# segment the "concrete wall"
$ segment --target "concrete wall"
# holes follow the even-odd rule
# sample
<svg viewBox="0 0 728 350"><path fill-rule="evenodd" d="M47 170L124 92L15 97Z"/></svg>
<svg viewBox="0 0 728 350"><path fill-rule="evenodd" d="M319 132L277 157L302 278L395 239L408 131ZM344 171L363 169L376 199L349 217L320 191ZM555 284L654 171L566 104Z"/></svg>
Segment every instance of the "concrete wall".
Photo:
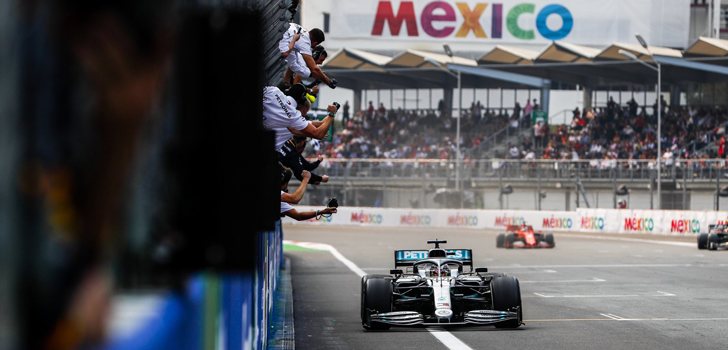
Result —
<svg viewBox="0 0 728 350"><path fill-rule="evenodd" d="M322 198L337 196L342 204L354 206L371 206L395 208L459 208L461 203L456 199L450 199L449 205L441 200L436 202L436 194L433 190L422 187L401 187L387 186L350 189L346 197L340 194L343 189L335 184L328 184L321 186L309 187L302 204L315 205L322 203ZM577 194L572 183L568 187L558 188L544 184L541 189L547 194L541 204L541 210L573 210L587 207L581 195L577 207ZM514 191L511 195L503 195L503 209L520 210L537 210L537 187L529 188L522 184L512 184ZM472 190L467 189L463 208L500 209L498 185L494 184L491 188ZM595 184L585 183L586 195L590 208L613 209L614 201L610 184L597 189ZM714 188L709 186L688 191L687 202L689 210L713 210L715 206L715 195ZM624 199L628 201L628 209L651 209L651 194L646 184L632 184L629 196L617 197L617 201ZM677 206L682 205L682 191L673 191ZM721 209L728 209L728 197L721 200ZM669 191L665 190L664 200L667 204ZM657 205L656 193L653 199L653 208Z"/></svg>

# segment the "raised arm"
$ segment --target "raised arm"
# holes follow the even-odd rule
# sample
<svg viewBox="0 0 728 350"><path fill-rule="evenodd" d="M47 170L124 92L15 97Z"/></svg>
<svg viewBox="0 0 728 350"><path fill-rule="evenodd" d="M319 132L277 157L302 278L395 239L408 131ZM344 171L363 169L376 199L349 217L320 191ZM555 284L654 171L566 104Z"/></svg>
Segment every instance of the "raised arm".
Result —
<svg viewBox="0 0 728 350"><path fill-rule="evenodd" d="M303 197L307 185L311 177L311 173L305 170L302 173L303 179L301 183L294 193L290 194L286 193L281 194L281 201L289 203L296 204L300 202Z"/></svg>

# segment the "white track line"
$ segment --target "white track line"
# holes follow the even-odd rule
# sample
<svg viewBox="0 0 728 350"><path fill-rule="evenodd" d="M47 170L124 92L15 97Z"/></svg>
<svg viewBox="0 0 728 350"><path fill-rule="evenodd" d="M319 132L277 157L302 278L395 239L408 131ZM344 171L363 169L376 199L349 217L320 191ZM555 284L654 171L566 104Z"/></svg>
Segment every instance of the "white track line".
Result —
<svg viewBox="0 0 728 350"><path fill-rule="evenodd" d="M501 269L505 270L512 269L541 269L545 268L549 269L564 268L645 268L655 268L678 267L726 267L728 264L712 264L708 265L704 264L693 264L688 263L684 264L587 264L565 265L498 265L486 266L490 269ZM389 268L379 267L370 267L363 269L372 271L379 270L389 270ZM533 271L527 273L540 273L540 271ZM544 272L549 272L554 270L544 270Z"/></svg>
<svg viewBox="0 0 728 350"><path fill-rule="evenodd" d="M592 295L550 295L542 293L538 293L534 292L533 294L542 298L614 298L637 297L641 296L644 297L674 297L677 295L675 294L665 292L657 291L657 294L649 295L626 294L624 295L608 295L606 294L602 295L598 294Z"/></svg>
<svg viewBox="0 0 728 350"><path fill-rule="evenodd" d="M675 246L688 247L696 248L696 243L683 242L667 241L652 240L648 239L630 238L617 237L591 236L586 236L577 234L565 233L557 233L556 236L561 236L587 239L606 240L616 241L635 242L647 243L654 244Z"/></svg>
<svg viewBox="0 0 728 350"><path fill-rule="evenodd" d="M582 264L578 265L512 265L490 266L487 268L500 269L523 269L546 268L636 268L659 267L689 267L702 266L697 264ZM713 266L720 266L719 264L717 265L710 265Z"/></svg>
<svg viewBox="0 0 728 350"><path fill-rule="evenodd" d="M676 296L675 294L661 291L657 291L658 294L665 296Z"/></svg>
<svg viewBox="0 0 728 350"><path fill-rule="evenodd" d="M551 269L572 268L606 268L610 269L615 268L657 268L680 267L705 267L709 268L728 267L728 264L705 264L701 263L697 264L685 263L687 264L587 264L565 265L496 265L486 266L490 269L508 270L523 269L540 269L547 268ZM379 267L368 267L362 270L376 271L383 270L389 271L391 268ZM540 271L528 271L524 272L517 272L517 274L530 273L543 273ZM551 270L542 270L546 273L554 273L557 271Z"/></svg>
<svg viewBox="0 0 728 350"><path fill-rule="evenodd" d="M337 249L332 246L328 244L320 243L304 242L300 242L284 240L283 244L287 244L296 245L305 248L319 250L328 251L336 258L352 271L360 277L362 277L367 274L354 263L341 254Z"/></svg>
<svg viewBox="0 0 728 350"><path fill-rule="evenodd" d="M728 321L728 318L624 318L616 319L609 317L604 314L599 314L607 318L584 318L562 319L528 319L524 320L524 323L535 322L573 322L596 321L621 321L644 322L649 322L654 321L663 322L667 321L672 322L678 322L697 321L701 322L712 321Z"/></svg>
<svg viewBox="0 0 728 350"><path fill-rule="evenodd" d="M613 314L609 314L601 313L599 314L601 315L608 318L615 320L625 320L625 319L619 316Z"/></svg>
<svg viewBox="0 0 728 350"><path fill-rule="evenodd" d="M354 263L341 254L336 248L328 244L305 242L300 242L284 240L282 243L287 244L295 245L306 248L326 251L330 252L333 256L360 277L363 277L366 273ZM453 350L473 350L473 349L449 332L440 328L427 328L430 333L447 348Z"/></svg>
<svg viewBox="0 0 728 350"><path fill-rule="evenodd" d="M597 283L606 282L606 280L594 277L594 278L587 280L520 280L519 283L522 284L531 284L554 283Z"/></svg>
<svg viewBox="0 0 728 350"><path fill-rule="evenodd" d="M635 297L640 296L635 294L625 295L606 295L608 294L602 295L549 295L541 293L533 293L533 294L543 298L612 298Z"/></svg>
<svg viewBox="0 0 728 350"><path fill-rule="evenodd" d="M439 341L448 348L454 350L473 350L473 349L449 332L444 330L430 327L426 329Z"/></svg>

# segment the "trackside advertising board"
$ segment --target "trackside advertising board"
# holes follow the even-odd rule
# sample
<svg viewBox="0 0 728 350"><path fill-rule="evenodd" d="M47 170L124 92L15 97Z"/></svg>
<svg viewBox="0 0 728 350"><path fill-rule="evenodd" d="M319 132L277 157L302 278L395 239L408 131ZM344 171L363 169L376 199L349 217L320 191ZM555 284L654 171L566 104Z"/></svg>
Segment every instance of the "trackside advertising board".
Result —
<svg viewBox="0 0 728 350"><path fill-rule="evenodd" d="M635 43L634 34L641 33L652 46L686 47L688 41L690 8L690 0L606 0L596 1L574 0L497 0L493 1L481 0L440 1L436 0L358 0L354 1L331 1L328 6L331 17L331 27L327 37L336 42L335 47L351 39L367 39L366 45L359 44L360 48L376 49L393 42L408 43L403 48L424 48L416 43L433 42L441 47L442 43L479 45L486 44L546 44L556 40L585 45L605 46L615 42ZM322 10L326 5L319 5Z"/></svg>
<svg viewBox="0 0 728 350"><path fill-rule="evenodd" d="M497 229L512 225L528 224L539 230L560 232L641 233L675 235L694 235L708 230L709 225L728 222L728 211L674 211L640 210L580 209L574 212L560 211L487 210L403 209L355 207L339 207L337 213L327 218L315 219L300 222L287 218L283 219L284 223L328 225L326 224L345 225L398 227L419 227ZM313 210L321 208L301 206L298 210Z"/></svg>

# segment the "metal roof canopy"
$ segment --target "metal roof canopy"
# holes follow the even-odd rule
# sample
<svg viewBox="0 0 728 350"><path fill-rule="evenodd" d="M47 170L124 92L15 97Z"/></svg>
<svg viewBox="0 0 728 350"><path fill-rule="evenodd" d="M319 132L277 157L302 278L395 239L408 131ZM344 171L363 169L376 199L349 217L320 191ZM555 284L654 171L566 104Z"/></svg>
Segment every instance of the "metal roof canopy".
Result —
<svg viewBox="0 0 728 350"><path fill-rule="evenodd" d="M479 63L486 64L491 63L514 64L532 64L533 62L539 54L537 51L530 50L501 45L498 45L490 51L481 56L478 60Z"/></svg>
<svg viewBox="0 0 728 350"><path fill-rule="evenodd" d="M463 65L477 66L477 61L463 57L456 56L450 57L446 55L437 53L409 49L392 58L385 66L390 67L417 68L424 67L432 68L436 66L429 62L435 62L441 65L449 63L455 63Z"/></svg>
<svg viewBox="0 0 728 350"><path fill-rule="evenodd" d="M452 64L448 64L446 68L387 68L382 72L376 71L331 69L327 71L338 80L342 87L361 89L402 89L455 88L457 84L456 72L461 72L461 84L463 88L499 88L516 89L543 88L545 84L550 84L549 80L521 74L485 68Z"/></svg>
<svg viewBox="0 0 728 350"><path fill-rule="evenodd" d="M728 40L716 39L715 38L699 37L685 52L685 56L700 56L721 57L728 56Z"/></svg>
<svg viewBox="0 0 728 350"><path fill-rule="evenodd" d="M630 61L599 61L582 63L542 63L530 65L506 65L498 64L473 67L449 64L447 66L454 71L460 70L463 88L520 88L541 87L542 80L585 86L597 89L652 85L656 84L656 74L638 63ZM362 89L407 89L452 88L456 86L458 80L444 68L386 68L382 71L332 69L327 71L339 80L341 86ZM728 58L709 60L710 64L699 61L679 58L656 56L658 61L663 65L663 83L676 85L687 82L703 83L728 82Z"/></svg>
<svg viewBox="0 0 728 350"><path fill-rule="evenodd" d="M542 88L550 85L551 82L547 79L509 72L502 71L480 67L471 67L451 64L447 64L449 69L464 74L486 78L528 87L538 88Z"/></svg>
<svg viewBox="0 0 728 350"><path fill-rule="evenodd" d="M325 67L349 69L359 69L382 70L382 66L391 60L391 57L354 49L342 49L327 59L324 63Z"/></svg>
<svg viewBox="0 0 728 350"><path fill-rule="evenodd" d="M570 59L581 56L576 62L538 62L531 64L503 64L494 63L478 66L486 70L464 69L475 65L475 60L416 50L408 50L392 58L360 50L344 49L336 53L325 65L326 70L339 81L341 86L357 89L403 89L454 88L457 83L453 70L460 70L463 88L520 88L541 87L544 79L556 83L587 86L596 89L616 89L656 84L656 74L647 68L616 53L620 49L629 50L645 62L653 62L652 56L642 46L616 43L597 53L597 50L561 42L554 42L542 52L540 56L571 54ZM663 79L665 84L679 85L686 82L709 83L728 81L728 57L705 57L684 59L678 51L664 48L651 47L654 53L666 52L667 56L655 56L663 66ZM517 73L513 77L503 73ZM596 54L592 62L589 57Z"/></svg>
<svg viewBox="0 0 728 350"><path fill-rule="evenodd" d="M597 62L573 63L543 63L531 65L492 65L484 67L543 78L562 83L577 84L594 88L607 88L652 85L656 83L657 78L655 73L637 62L627 61L595 61ZM656 56L662 65L663 77L663 83L676 85L686 82L708 83L728 81L728 68L713 64L708 64L680 58ZM724 61L728 61L728 57Z"/></svg>
<svg viewBox="0 0 728 350"><path fill-rule="evenodd" d="M555 41L542 51L540 55L536 58L536 62L588 62L594 59L601 51L590 47L572 44L560 41Z"/></svg>

